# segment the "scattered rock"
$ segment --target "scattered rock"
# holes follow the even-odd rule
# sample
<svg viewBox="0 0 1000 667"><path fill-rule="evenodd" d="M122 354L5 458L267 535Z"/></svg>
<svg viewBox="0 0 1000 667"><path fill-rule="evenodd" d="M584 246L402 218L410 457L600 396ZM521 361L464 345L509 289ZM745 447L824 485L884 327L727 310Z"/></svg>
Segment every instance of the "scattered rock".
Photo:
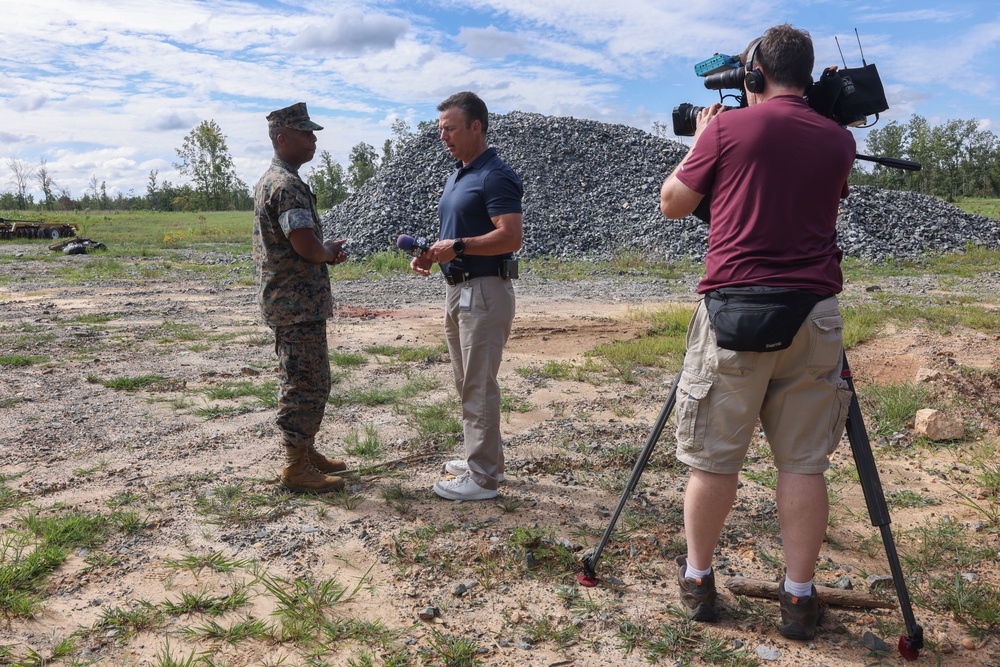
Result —
<svg viewBox="0 0 1000 667"><path fill-rule="evenodd" d="M760 645L755 648L755 651L759 658L766 661L776 661L780 659L781 653L779 649L767 646Z"/></svg>
<svg viewBox="0 0 1000 667"><path fill-rule="evenodd" d="M918 384L939 381L943 376L942 372L935 369L921 368L916 372L915 381Z"/></svg>
<svg viewBox="0 0 1000 667"><path fill-rule="evenodd" d="M666 221L658 208L660 184L685 154L688 147L676 141L658 137L637 128L582 119L516 112L490 116L489 142L520 176L524 184L524 239L519 256L604 257L633 250L669 260L705 257L708 227L694 216ZM404 140L390 160L351 197L321 217L326 238L348 238L352 254L365 255L395 248L396 237L403 232L424 239L435 239L438 230L437 201L455 162L443 149L435 126ZM966 212L940 199L910 192L855 186L841 205L837 226L839 244L847 256L876 261L920 256L926 252L962 251L971 243L995 248L1000 238L1000 221Z"/></svg>
<svg viewBox="0 0 1000 667"><path fill-rule="evenodd" d="M417 613L419 619L427 621L431 621L432 620L440 615L440 611L437 607L433 606L428 606Z"/></svg>
<svg viewBox="0 0 1000 667"><path fill-rule="evenodd" d="M948 418L941 410L926 408L917 411L914 426L914 431L916 435L928 438L933 441L942 441L958 439L964 437L964 425L959 421Z"/></svg>
<svg viewBox="0 0 1000 667"><path fill-rule="evenodd" d="M894 588L894 582L892 576L886 575L871 575L866 579L866 583L870 591L879 591L890 590Z"/></svg>
<svg viewBox="0 0 1000 667"><path fill-rule="evenodd" d="M883 640L869 631L866 631L863 636L862 643L869 651L875 652L888 653L892 648Z"/></svg>

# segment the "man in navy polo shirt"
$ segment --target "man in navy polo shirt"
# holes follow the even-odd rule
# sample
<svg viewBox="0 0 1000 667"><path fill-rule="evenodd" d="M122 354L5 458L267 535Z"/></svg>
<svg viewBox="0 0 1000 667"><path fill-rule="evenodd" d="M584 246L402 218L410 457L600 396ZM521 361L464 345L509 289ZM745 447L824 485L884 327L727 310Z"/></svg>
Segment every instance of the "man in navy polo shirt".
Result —
<svg viewBox="0 0 1000 667"><path fill-rule="evenodd" d="M515 310L515 296L505 263L522 244L522 184L516 173L487 145L488 111L484 102L472 92L460 92L445 99L438 107L440 136L451 156L457 159L456 170L449 178L439 202L440 240L411 262L411 269L426 276L435 261L439 263L447 283L445 330L457 390L462 404L465 458L447 462L446 471L457 477L435 483L432 490L441 497L456 500L481 500L496 497L498 484L503 480L504 460L500 430L500 389L497 378L503 350L510 333Z"/></svg>

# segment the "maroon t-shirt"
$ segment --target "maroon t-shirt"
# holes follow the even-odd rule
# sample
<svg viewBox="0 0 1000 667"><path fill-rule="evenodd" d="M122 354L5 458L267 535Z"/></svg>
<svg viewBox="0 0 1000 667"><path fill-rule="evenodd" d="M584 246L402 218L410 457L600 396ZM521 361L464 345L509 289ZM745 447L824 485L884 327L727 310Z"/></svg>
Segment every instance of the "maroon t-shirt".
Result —
<svg viewBox="0 0 1000 667"><path fill-rule="evenodd" d="M802 97L792 95L776 97L743 109L727 110L715 117L704 130L690 156L675 176L685 185L700 194L711 195L706 277L697 286L700 294L719 287L756 285L805 289L821 294L837 294L842 290L841 251L837 245L836 222L840 199L848 195L847 181L855 156L855 140L849 131L811 109Z"/></svg>

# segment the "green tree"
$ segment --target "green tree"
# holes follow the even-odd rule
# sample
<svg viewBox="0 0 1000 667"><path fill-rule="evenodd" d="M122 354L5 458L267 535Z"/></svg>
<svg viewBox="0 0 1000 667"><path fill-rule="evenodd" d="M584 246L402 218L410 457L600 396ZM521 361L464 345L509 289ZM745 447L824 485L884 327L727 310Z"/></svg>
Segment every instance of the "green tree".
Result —
<svg viewBox="0 0 1000 667"><path fill-rule="evenodd" d="M931 136L931 128L928 122L921 116L914 114L906 126L906 141L908 158L922 164L922 169L917 172L908 172L906 179L908 185L907 189L927 194L931 192L936 172L936 167Z"/></svg>
<svg viewBox="0 0 1000 667"><path fill-rule="evenodd" d="M362 142L353 147L349 156L348 181L352 191L356 191L376 173L378 166L378 156L375 148L369 144Z"/></svg>
<svg viewBox="0 0 1000 667"><path fill-rule="evenodd" d="M48 168L46 160L43 158L39 160L39 165L35 171L34 176L43 194L42 205L46 208L51 210L54 206L56 199L54 195L54 190L58 187L55 183L52 175Z"/></svg>
<svg viewBox="0 0 1000 667"><path fill-rule="evenodd" d="M870 155L883 157L906 158L905 127L894 120L881 128L870 130L865 141L865 151ZM871 180L869 184L890 189L905 189L905 178L902 170L875 164L871 168Z"/></svg>
<svg viewBox="0 0 1000 667"><path fill-rule="evenodd" d="M969 196L988 197L1000 192L1000 158L998 151L1000 147L1000 142L992 132L981 130L975 132L970 138L967 148L967 159L963 167L963 179L966 185L964 194Z"/></svg>
<svg viewBox="0 0 1000 667"><path fill-rule="evenodd" d="M385 140L383 147L382 165L386 164L393 156L397 154L404 142L414 135L414 134L408 122L400 118L396 118L391 125L391 137Z"/></svg>
<svg viewBox="0 0 1000 667"><path fill-rule="evenodd" d="M175 150L181 161L174 165L181 173L192 178L197 201L203 208L210 210L220 210L233 208L233 195L238 189L240 182L236 175L232 159L226 143L226 139L217 123L212 119L199 124L185 137L182 147Z"/></svg>
<svg viewBox="0 0 1000 667"><path fill-rule="evenodd" d="M349 196L343 167L333 159L329 151L323 150L320 154L319 166L311 169L308 179L310 185L317 197L317 204L319 208L330 208L344 201Z"/></svg>

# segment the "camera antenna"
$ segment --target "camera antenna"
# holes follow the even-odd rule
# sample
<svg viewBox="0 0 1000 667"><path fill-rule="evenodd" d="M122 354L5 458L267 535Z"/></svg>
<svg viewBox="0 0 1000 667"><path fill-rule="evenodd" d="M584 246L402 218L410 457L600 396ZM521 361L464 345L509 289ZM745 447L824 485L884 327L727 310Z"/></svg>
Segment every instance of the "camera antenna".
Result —
<svg viewBox="0 0 1000 667"><path fill-rule="evenodd" d="M835 34L835 41L836 43L842 59L843 65L844 63L844 68L847 69L846 60L843 53L841 46L840 46L838 37Z"/></svg>
<svg viewBox="0 0 1000 667"><path fill-rule="evenodd" d="M863 50L857 28L855 28L855 32L859 48L861 54L862 62L863 66L867 66L867 64L863 52Z"/></svg>

